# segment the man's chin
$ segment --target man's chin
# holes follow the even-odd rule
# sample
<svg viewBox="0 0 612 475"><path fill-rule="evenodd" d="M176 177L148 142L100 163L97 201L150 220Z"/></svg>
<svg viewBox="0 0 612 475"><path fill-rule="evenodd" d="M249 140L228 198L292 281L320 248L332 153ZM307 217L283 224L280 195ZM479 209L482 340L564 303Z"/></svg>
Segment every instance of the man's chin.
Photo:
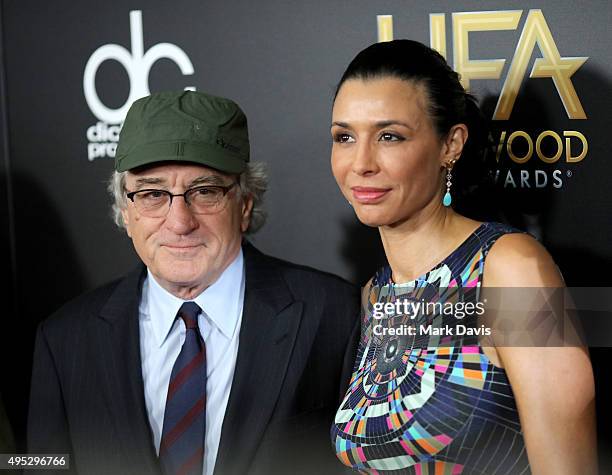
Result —
<svg viewBox="0 0 612 475"><path fill-rule="evenodd" d="M206 273L201 270L197 270L177 272L177 269L162 268L153 273L156 280L160 285L174 295L184 299L189 299L198 294L210 284L206 282Z"/></svg>

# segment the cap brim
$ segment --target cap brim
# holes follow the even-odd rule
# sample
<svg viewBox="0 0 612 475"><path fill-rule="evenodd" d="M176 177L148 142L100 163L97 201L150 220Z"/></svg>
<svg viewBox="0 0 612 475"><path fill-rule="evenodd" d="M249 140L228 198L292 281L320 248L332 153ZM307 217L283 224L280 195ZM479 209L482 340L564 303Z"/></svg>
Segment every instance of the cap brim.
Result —
<svg viewBox="0 0 612 475"><path fill-rule="evenodd" d="M244 157L218 146L204 143L196 143L198 144L179 142L170 143L166 142L162 144L148 144L129 151L125 156L116 158L116 171L121 172L131 170L136 168L161 162L185 162L197 164L208 167L227 173L242 173L246 168L248 157Z"/></svg>

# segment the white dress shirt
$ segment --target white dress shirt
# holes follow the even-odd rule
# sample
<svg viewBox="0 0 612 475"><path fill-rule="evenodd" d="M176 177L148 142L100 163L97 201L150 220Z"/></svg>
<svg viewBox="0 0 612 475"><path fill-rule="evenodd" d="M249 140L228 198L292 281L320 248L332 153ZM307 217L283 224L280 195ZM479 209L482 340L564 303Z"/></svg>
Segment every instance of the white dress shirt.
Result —
<svg viewBox="0 0 612 475"><path fill-rule="evenodd" d="M238 349L243 307L245 284L243 255L241 249L235 260L226 268L217 281L192 300L198 304L203 311L198 318L199 329L206 346L207 377L205 453L203 462L203 475L212 475L218 451L222 425L228 401L234 373ZM139 314L140 346L146 408L157 454L160 446L166 399L172 368L185 340L185 325L181 319L176 319L177 313L184 301L162 288L149 271L143 285Z"/></svg>

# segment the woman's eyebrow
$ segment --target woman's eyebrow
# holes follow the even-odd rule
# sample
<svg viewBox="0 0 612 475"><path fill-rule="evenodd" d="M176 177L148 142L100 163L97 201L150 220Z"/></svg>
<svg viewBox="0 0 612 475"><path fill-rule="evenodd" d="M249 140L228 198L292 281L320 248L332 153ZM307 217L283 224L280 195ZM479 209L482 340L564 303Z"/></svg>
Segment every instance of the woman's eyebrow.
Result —
<svg viewBox="0 0 612 475"><path fill-rule="evenodd" d="M414 129L414 128L405 122L398 120L385 120L383 121L379 121L375 123L377 127L382 128L387 127L393 125L399 125L410 129Z"/></svg>
<svg viewBox="0 0 612 475"><path fill-rule="evenodd" d="M387 127L393 125L398 125L414 130L414 127L405 122L398 120L390 119L392 120L388 120L378 121L373 124L378 128L382 128ZM336 126L344 128L351 128L349 124L345 122L338 121L334 121L330 126Z"/></svg>

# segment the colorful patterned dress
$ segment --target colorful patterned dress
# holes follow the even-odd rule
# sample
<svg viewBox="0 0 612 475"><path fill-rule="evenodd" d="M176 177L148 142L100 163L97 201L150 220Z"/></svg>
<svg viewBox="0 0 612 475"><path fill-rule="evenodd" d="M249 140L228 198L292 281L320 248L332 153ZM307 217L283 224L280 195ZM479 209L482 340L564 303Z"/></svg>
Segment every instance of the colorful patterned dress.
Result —
<svg viewBox="0 0 612 475"><path fill-rule="evenodd" d="M450 304L478 302L486 254L498 236L518 231L498 223L484 223L445 259L422 277L407 283L393 284L390 267L384 267L374 277L362 310L362 332L353 373L347 393L338 410L331 432L332 440L337 456L345 465L363 473L376 474L455 475L461 474L510 475L530 473L524 441L515 400L505 371L493 365L483 352L477 335L435 335L431 334L401 335L380 334L383 328L420 327L420 325L443 328L460 322L469 328L479 328L476 317L460 319L446 311ZM432 312L407 312L404 307L398 312L381 315L381 304L398 302L431 302Z"/></svg>

